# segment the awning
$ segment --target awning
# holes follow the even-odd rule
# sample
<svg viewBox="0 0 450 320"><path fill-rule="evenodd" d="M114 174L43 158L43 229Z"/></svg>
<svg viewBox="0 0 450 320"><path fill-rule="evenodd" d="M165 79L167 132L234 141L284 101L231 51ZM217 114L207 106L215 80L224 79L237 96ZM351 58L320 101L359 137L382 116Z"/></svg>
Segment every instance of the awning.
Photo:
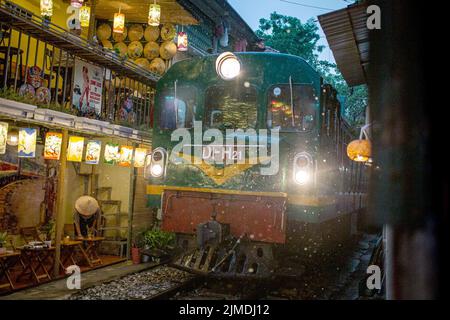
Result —
<svg viewBox="0 0 450 320"><path fill-rule="evenodd" d="M348 85L351 86L366 84L369 64L369 31L366 25L368 16L366 10L368 5L359 4L319 16L319 21L325 34L336 61L337 65Z"/></svg>

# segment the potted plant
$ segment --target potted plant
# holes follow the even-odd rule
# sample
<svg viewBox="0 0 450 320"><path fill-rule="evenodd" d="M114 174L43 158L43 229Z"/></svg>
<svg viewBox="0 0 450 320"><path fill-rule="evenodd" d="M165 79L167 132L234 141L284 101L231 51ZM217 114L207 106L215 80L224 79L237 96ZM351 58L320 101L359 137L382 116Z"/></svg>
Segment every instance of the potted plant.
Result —
<svg viewBox="0 0 450 320"><path fill-rule="evenodd" d="M174 248L173 245L175 241L175 235L172 233L162 231L156 228L143 232L143 239L145 247L143 254L157 260L169 256L170 252Z"/></svg>
<svg viewBox="0 0 450 320"><path fill-rule="evenodd" d="M46 223L40 227L40 231L44 233L45 238L44 242L47 246L51 247L52 241L52 236L54 231L55 223L53 219L49 220Z"/></svg>
<svg viewBox="0 0 450 320"><path fill-rule="evenodd" d="M6 243L7 239L7 232L0 232L0 254L5 254L6 252L6 248L4 247Z"/></svg>
<svg viewBox="0 0 450 320"><path fill-rule="evenodd" d="M141 261L141 254L140 252L143 245L143 233L141 232L135 236L131 250L131 255L133 264L139 264Z"/></svg>

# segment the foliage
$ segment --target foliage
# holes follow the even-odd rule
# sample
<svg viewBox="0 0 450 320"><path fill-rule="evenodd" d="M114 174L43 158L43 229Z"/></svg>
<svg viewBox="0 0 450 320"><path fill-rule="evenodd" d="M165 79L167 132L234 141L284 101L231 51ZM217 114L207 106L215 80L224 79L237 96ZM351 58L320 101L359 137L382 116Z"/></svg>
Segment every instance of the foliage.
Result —
<svg viewBox="0 0 450 320"><path fill-rule="evenodd" d="M174 243L175 239L175 235L172 233L166 232L156 229L151 229L153 230L148 230L143 233L143 242L146 247L151 250L156 249L163 250L170 249L170 248Z"/></svg>
<svg viewBox="0 0 450 320"><path fill-rule="evenodd" d="M283 53L285 53L300 56L313 65L318 61L318 53L323 52L324 46L319 46L317 42L321 39L318 33L318 27L312 19L308 20L306 23L302 23L298 18L282 15L274 12L270 15L270 19L260 19L260 24L259 28L256 32L257 36L264 40L265 44Z"/></svg>
<svg viewBox="0 0 450 320"><path fill-rule="evenodd" d="M51 237L54 231L55 225L55 221L52 219L47 222L47 223L43 225L39 228L41 232L43 232L46 236L46 240L51 240Z"/></svg>
<svg viewBox="0 0 450 320"><path fill-rule="evenodd" d="M63 108L60 104L56 102L52 102L48 104L44 104L38 101L35 97L23 95L18 94L14 89L10 88L5 88L0 90L0 97L3 98L19 102L36 106L40 108L50 109L56 111L68 113L73 115L77 115L77 110L70 108Z"/></svg>
<svg viewBox="0 0 450 320"><path fill-rule="evenodd" d="M327 83L332 84L344 102L344 115L350 124L353 126L361 125L364 121L364 113L368 98L368 94L366 86L360 86L353 88L349 88L335 64L330 62L319 59L319 55L325 47L318 44L320 37L318 33L319 29L316 23L313 19L309 19L306 23L302 23L298 18L282 15L275 12L270 15L270 19L260 19L260 25L256 33L264 41L266 45L283 53L295 55L302 57L316 69L320 73Z"/></svg>
<svg viewBox="0 0 450 320"><path fill-rule="evenodd" d="M6 233L8 232L0 232L0 247L4 247L2 246L6 243L8 234Z"/></svg>

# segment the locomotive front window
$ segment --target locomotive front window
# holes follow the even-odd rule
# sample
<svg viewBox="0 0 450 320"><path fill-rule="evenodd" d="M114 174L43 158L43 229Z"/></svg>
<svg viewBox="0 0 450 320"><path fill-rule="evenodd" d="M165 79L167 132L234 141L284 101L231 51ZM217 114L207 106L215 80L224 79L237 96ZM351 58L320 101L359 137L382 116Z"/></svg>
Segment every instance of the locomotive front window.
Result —
<svg viewBox="0 0 450 320"><path fill-rule="evenodd" d="M160 129L174 130L178 128L192 128L195 120L195 114L197 107L196 91L191 88L177 88L176 99L175 96L175 90L171 90L167 91L162 95L160 119Z"/></svg>
<svg viewBox="0 0 450 320"><path fill-rule="evenodd" d="M313 87L309 85L293 85L291 90L290 84L286 84L282 85L276 85L269 89L268 102L268 128L279 128L280 130L308 132L314 129L316 112L316 100Z"/></svg>
<svg viewBox="0 0 450 320"><path fill-rule="evenodd" d="M214 86L207 89L206 93L205 104L207 124L208 128L227 129L242 129L255 128L257 121L257 93L255 88L242 86L228 85L230 86Z"/></svg>

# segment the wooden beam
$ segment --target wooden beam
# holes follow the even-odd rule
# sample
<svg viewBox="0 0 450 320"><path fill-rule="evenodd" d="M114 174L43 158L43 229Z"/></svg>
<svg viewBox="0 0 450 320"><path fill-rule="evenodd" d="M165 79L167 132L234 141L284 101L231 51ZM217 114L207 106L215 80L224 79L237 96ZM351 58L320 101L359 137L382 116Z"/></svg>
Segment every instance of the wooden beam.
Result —
<svg viewBox="0 0 450 320"><path fill-rule="evenodd" d="M61 240L63 235L63 231L65 222L64 201L65 195L65 179L67 164L68 133L67 128L62 130L63 137L61 151L60 166L59 171L57 191L56 216L56 225L55 248L55 256L53 270L53 274L54 278L58 277L59 273L61 253Z"/></svg>

